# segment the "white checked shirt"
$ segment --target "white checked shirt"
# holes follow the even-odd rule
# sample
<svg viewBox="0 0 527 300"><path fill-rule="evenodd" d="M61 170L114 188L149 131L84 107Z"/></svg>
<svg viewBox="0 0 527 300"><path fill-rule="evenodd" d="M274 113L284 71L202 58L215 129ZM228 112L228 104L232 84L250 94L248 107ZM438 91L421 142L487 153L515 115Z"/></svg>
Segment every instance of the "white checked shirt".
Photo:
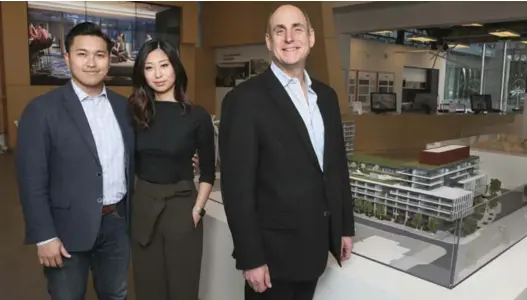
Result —
<svg viewBox="0 0 527 300"><path fill-rule="evenodd" d="M126 177L125 172L126 168L125 159L125 151L123 137L119 125L107 96L106 88L104 87L100 95L96 96L89 96L83 91L72 81L73 88L81 103L88 121L95 142L100 163L102 168L103 190L103 205L110 205L118 202L126 195Z"/></svg>

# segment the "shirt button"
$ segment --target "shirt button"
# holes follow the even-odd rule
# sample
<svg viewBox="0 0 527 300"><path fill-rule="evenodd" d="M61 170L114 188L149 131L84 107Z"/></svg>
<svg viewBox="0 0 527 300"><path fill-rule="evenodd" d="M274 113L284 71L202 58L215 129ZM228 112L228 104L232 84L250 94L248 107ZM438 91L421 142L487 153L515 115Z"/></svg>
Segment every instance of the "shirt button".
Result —
<svg viewBox="0 0 527 300"><path fill-rule="evenodd" d="M103 198L102 197L98 197L100 198L97 198L97 203L102 203L103 202Z"/></svg>
<svg viewBox="0 0 527 300"><path fill-rule="evenodd" d="M103 174L99 172L95 175L98 177L101 177L102 175Z"/></svg>

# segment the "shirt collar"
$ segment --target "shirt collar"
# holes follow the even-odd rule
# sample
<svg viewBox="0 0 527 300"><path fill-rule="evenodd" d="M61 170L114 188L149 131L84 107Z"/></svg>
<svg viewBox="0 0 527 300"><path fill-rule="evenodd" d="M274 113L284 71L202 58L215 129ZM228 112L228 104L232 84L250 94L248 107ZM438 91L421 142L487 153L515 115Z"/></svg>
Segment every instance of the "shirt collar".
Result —
<svg viewBox="0 0 527 300"><path fill-rule="evenodd" d="M284 72L273 62L272 63L270 68L283 86L285 87L295 79L289 76ZM308 89L310 89L312 84L312 82L306 70L304 70L305 81L306 81Z"/></svg>
<svg viewBox="0 0 527 300"><path fill-rule="evenodd" d="M85 92L72 80L71 79L71 83L74 91L78 98L81 102L87 99L91 98L91 96L90 96ZM103 86L103 88L100 94L96 96L107 98L107 92L105 86Z"/></svg>

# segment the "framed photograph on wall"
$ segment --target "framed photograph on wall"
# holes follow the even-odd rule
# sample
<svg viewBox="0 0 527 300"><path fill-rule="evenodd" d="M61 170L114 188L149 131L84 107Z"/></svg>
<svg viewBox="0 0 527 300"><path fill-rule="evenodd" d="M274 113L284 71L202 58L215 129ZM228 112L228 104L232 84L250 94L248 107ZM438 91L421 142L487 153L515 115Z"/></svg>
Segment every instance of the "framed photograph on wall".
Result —
<svg viewBox="0 0 527 300"><path fill-rule="evenodd" d="M110 55L110 67L108 75L105 81L107 85L131 86L133 66L137 52L145 41L154 38L160 38L168 41L178 48L180 41L182 12L180 7L164 5L131 2L63 1L58 2L50 1L28 1L27 15L28 19L28 39L31 85L62 85L72 77L64 59L65 46L64 41L65 37L71 28L80 23L88 21L99 25L112 41L112 49Z"/></svg>

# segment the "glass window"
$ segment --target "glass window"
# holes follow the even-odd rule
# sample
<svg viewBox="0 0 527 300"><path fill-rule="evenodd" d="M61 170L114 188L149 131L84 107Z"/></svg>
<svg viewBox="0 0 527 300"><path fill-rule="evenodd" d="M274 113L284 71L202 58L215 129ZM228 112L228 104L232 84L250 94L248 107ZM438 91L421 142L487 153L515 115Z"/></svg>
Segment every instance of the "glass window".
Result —
<svg viewBox="0 0 527 300"><path fill-rule="evenodd" d="M463 48L459 49L455 48L447 54L446 59L445 81L444 92L444 98L442 102L447 104L453 102L457 104L458 108L470 108L470 95L480 93L481 75L481 69L482 49L482 45L473 45L467 49Z"/></svg>

